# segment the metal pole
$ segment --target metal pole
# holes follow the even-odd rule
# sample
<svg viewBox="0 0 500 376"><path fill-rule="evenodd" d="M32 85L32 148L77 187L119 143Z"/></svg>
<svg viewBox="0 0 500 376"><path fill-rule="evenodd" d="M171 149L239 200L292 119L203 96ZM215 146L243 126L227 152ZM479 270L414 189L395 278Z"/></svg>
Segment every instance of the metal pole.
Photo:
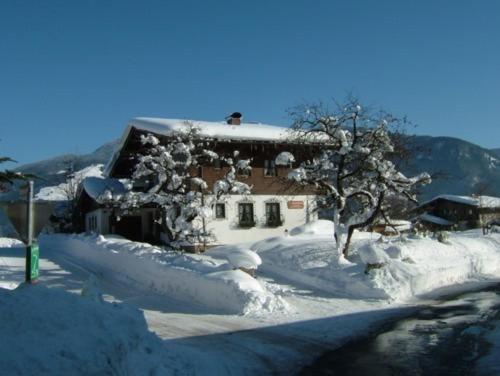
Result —
<svg viewBox="0 0 500 376"><path fill-rule="evenodd" d="M27 283L36 283L38 276L39 256L39 252L38 245L33 243L34 223L33 197L34 189L34 182L29 180L28 184L27 199L26 203L27 205L27 219L26 217L27 225L27 237L26 258L25 279Z"/></svg>
<svg viewBox="0 0 500 376"><path fill-rule="evenodd" d="M33 180L28 182L27 201L27 245L31 247L33 240L33 226L34 222L33 217L33 196L34 184Z"/></svg>

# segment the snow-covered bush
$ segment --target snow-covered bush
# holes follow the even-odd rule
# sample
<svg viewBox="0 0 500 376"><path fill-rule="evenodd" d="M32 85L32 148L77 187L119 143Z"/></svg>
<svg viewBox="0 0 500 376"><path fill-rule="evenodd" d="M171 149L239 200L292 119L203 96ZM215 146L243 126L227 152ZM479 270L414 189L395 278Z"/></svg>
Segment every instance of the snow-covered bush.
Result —
<svg viewBox="0 0 500 376"><path fill-rule="evenodd" d="M231 266L235 269L239 269L246 272L251 275L254 276L257 269L262 263L260 256L255 252L249 249L243 247L233 246L229 246L225 247L223 246L210 251L210 256L218 258L226 259Z"/></svg>

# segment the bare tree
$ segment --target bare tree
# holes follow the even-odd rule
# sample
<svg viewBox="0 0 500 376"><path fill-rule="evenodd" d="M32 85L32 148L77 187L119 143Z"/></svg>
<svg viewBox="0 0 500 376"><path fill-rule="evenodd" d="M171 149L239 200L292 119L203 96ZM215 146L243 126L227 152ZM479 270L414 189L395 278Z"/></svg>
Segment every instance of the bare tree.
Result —
<svg viewBox="0 0 500 376"><path fill-rule="evenodd" d="M414 189L417 185L430 182L430 177L426 172L411 178L402 175L390 158L396 152L389 130L403 126L406 120L394 116L385 112L374 113L364 110L356 99L350 98L343 104L337 104L334 111L322 104L304 105L294 108L291 112L296 139L323 145L313 159L305 162L290 172L289 178L307 185L315 185L323 195L319 206L333 209L337 247L347 256L350 243L354 230L363 228L371 224L380 215L385 215L387 197L402 196L416 203Z"/></svg>
<svg viewBox="0 0 500 376"><path fill-rule="evenodd" d="M7 169L0 172L0 192L8 190L13 184L17 180L22 180L33 179L37 177L30 174L25 174ZM17 162L9 157L0 157L0 164L8 162Z"/></svg>

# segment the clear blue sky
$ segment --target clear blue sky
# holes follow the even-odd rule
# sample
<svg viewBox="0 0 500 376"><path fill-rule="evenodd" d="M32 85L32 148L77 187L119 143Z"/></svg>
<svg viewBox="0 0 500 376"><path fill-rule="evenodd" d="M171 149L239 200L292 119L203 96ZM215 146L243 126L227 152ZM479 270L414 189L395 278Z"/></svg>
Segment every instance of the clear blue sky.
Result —
<svg viewBox="0 0 500 376"><path fill-rule="evenodd" d="M149 116L220 120L233 111L243 112L245 119L283 125L289 124L286 109L302 101L327 100L351 92L367 103L407 116L419 126L416 133L461 137L485 147L500 147L500 1L429 0L353 1L236 0L174 1L20 1L0 1L0 155L6 155L25 163L69 152L85 153L121 135L128 119L137 116Z"/></svg>

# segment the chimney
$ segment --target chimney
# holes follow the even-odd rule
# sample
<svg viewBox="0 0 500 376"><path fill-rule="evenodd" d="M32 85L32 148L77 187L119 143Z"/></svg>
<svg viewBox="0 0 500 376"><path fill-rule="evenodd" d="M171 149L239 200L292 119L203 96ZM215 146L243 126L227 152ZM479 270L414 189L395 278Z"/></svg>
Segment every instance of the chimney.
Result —
<svg viewBox="0 0 500 376"><path fill-rule="evenodd" d="M241 122L242 114L238 112L235 112L233 113L227 117L226 118L227 123L231 125L241 125Z"/></svg>

